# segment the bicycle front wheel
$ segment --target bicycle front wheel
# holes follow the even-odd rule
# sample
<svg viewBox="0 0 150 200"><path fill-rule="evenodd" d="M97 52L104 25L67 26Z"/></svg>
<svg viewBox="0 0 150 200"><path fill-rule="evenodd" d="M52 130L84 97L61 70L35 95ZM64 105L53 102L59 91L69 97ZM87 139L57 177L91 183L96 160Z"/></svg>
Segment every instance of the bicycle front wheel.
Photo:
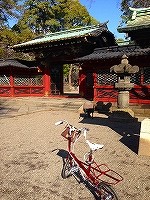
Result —
<svg viewBox="0 0 150 200"><path fill-rule="evenodd" d="M71 158L67 158L64 163L62 171L62 178L65 179L72 175L71 171L73 164L73 160Z"/></svg>
<svg viewBox="0 0 150 200"><path fill-rule="evenodd" d="M118 198L116 194L116 193L113 188L105 183L103 183L103 182L99 184L98 187L98 194L100 198L100 200L118 200Z"/></svg>

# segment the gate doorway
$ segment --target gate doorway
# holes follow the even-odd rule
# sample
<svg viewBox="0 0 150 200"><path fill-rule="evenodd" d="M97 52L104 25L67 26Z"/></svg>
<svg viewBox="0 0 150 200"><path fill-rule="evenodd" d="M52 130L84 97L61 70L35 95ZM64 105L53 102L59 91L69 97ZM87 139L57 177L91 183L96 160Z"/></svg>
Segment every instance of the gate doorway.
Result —
<svg viewBox="0 0 150 200"><path fill-rule="evenodd" d="M51 85L50 87L52 88L50 88L52 96L53 95L58 95L62 94L62 77L61 79L62 73L62 66L60 65L55 65L57 66L52 66L54 67L50 69L51 79Z"/></svg>
<svg viewBox="0 0 150 200"><path fill-rule="evenodd" d="M66 94L79 94L79 66L76 64L65 64L63 67L63 93Z"/></svg>
<svg viewBox="0 0 150 200"><path fill-rule="evenodd" d="M86 90L85 97L90 100L93 100L94 96L94 88L93 90L94 85L94 81L93 72L88 70L87 69L86 76Z"/></svg>

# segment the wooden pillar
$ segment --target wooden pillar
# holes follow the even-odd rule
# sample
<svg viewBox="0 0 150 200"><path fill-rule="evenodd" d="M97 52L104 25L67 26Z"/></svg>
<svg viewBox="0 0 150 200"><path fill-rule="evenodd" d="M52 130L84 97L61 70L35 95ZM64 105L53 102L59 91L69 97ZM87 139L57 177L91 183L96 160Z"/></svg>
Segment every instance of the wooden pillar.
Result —
<svg viewBox="0 0 150 200"><path fill-rule="evenodd" d="M48 67L45 67L44 72L44 96L49 96L51 92L50 89L50 71Z"/></svg>
<svg viewBox="0 0 150 200"><path fill-rule="evenodd" d="M144 69L142 67L141 72L140 83L143 84L144 84Z"/></svg>
<svg viewBox="0 0 150 200"><path fill-rule="evenodd" d="M85 97L86 89L86 76L81 69L79 72L79 95L80 93L81 97Z"/></svg>
<svg viewBox="0 0 150 200"><path fill-rule="evenodd" d="M15 94L14 91L14 79L13 74L11 68L10 71L10 94L13 98Z"/></svg>
<svg viewBox="0 0 150 200"><path fill-rule="evenodd" d="M96 87L98 82L97 75L96 71L94 74L93 72L94 83L93 88L94 92L92 93L94 93L93 98L93 100L96 100L97 96L97 87Z"/></svg>
<svg viewBox="0 0 150 200"><path fill-rule="evenodd" d="M63 76L64 78L63 71L63 65L61 65L60 70L60 94L63 94L64 87L63 82L64 84L64 80Z"/></svg>

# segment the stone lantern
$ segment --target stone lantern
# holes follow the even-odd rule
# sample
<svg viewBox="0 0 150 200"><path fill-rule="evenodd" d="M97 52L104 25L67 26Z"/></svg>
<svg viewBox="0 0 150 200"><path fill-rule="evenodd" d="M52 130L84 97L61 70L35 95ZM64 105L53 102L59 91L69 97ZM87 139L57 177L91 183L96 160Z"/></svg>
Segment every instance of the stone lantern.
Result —
<svg viewBox="0 0 150 200"><path fill-rule="evenodd" d="M121 64L112 66L110 69L110 72L113 72L117 74L118 76L118 81L119 82L115 83L115 88L118 89L117 107L119 109L128 109L129 107L129 91L134 87L134 83L132 83L130 82L131 76L131 74L134 74L138 72L139 71L139 67L137 66L133 66L129 64L128 57L125 55L122 56Z"/></svg>

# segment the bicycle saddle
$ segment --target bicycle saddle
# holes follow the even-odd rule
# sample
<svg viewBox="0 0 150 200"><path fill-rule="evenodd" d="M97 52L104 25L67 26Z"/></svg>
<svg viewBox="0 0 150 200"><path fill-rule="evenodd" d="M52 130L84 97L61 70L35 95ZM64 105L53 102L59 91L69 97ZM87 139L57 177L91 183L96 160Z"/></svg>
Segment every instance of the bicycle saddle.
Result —
<svg viewBox="0 0 150 200"><path fill-rule="evenodd" d="M89 140L86 140L86 142L89 146L91 150L96 151L94 150L102 149L104 145L102 144L91 143Z"/></svg>

